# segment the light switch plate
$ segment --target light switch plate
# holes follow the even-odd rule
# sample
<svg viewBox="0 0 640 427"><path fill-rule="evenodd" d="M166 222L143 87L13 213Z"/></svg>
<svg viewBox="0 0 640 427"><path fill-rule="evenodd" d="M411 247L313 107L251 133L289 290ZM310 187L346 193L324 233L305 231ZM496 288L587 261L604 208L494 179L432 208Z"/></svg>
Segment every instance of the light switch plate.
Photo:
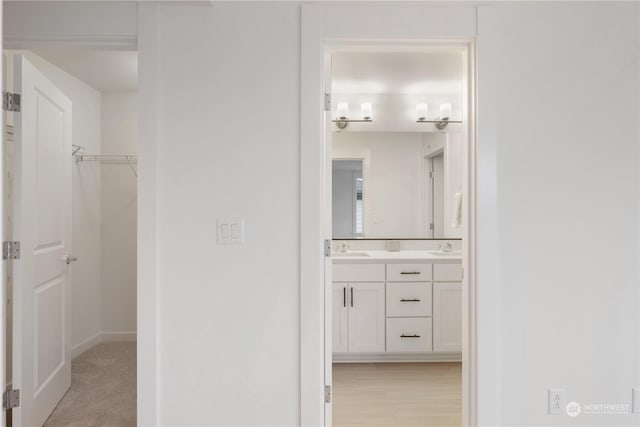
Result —
<svg viewBox="0 0 640 427"><path fill-rule="evenodd" d="M218 244L240 244L244 243L244 218L230 218L226 219L220 218L217 221L217 240Z"/></svg>

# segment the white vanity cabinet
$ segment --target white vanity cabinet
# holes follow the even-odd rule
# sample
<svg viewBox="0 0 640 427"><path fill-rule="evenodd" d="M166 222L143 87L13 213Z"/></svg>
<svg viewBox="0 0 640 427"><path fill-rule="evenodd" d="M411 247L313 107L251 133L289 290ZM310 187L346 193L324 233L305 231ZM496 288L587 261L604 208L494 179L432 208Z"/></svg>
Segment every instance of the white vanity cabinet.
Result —
<svg viewBox="0 0 640 427"><path fill-rule="evenodd" d="M398 361L458 360L462 341L462 307L461 290L462 270L460 262L420 259L415 262L408 258L404 260L390 258L376 258L376 262L364 261L341 260L333 263L333 283L332 296L333 324L332 328L334 361L354 362L365 361Z"/></svg>
<svg viewBox="0 0 640 427"><path fill-rule="evenodd" d="M333 318L333 353L368 353L385 352L385 301L384 264L376 264L356 265L343 264L334 266L333 277L332 304Z"/></svg>
<svg viewBox="0 0 640 427"><path fill-rule="evenodd" d="M437 281L433 285L433 352L447 352L449 353L462 351L462 285L460 281L462 278L462 270L460 264L444 264L440 265L434 265L434 281Z"/></svg>

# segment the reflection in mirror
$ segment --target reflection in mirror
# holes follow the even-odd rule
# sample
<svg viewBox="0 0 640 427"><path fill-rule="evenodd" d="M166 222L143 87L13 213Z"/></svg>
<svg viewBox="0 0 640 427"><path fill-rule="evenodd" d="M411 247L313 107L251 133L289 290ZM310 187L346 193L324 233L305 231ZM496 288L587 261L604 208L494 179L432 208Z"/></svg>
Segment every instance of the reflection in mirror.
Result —
<svg viewBox="0 0 640 427"><path fill-rule="evenodd" d="M333 134L333 196L333 238L340 239L358 238L387 239L441 238L461 238L460 207L462 183L462 134L451 132L343 132Z"/></svg>
<svg viewBox="0 0 640 427"><path fill-rule="evenodd" d="M348 238L363 237L364 233L363 226L364 226L363 217L364 213L363 198L363 162L361 159L353 160L338 160L334 159L332 163L332 216L333 236L340 236L343 238Z"/></svg>
<svg viewBox="0 0 640 427"><path fill-rule="evenodd" d="M427 220L430 229L428 233L429 237L437 237L444 236L444 154L441 149L434 154L425 158L429 172L429 181L426 186L425 210L427 214Z"/></svg>

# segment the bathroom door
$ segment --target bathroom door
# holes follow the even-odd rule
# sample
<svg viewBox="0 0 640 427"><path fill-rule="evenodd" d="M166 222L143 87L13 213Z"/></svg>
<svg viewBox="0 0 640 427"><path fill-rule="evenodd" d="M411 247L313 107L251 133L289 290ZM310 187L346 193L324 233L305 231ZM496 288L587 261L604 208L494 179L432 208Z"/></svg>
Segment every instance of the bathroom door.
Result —
<svg viewBox="0 0 640 427"><path fill-rule="evenodd" d="M325 395L324 415L325 427L332 426L332 415L333 393L332 374L333 352L333 309L332 305L333 295L332 270L332 256L324 256L324 263L324 310L324 322L324 374L325 394L329 387L330 399ZM333 126L330 106L324 110L324 166L323 170L324 184L323 201L324 211L322 215L324 219L324 239L331 242L333 229L332 222L332 138ZM331 55L327 51L324 56L325 80L325 93L331 94Z"/></svg>
<svg viewBox="0 0 640 427"><path fill-rule="evenodd" d="M20 405L12 410L13 426L42 426L69 387L71 381L70 358L70 300L68 256L70 252L71 236L71 140L72 106L68 98L59 90L24 57L16 55L14 61L14 92L21 94L21 112L13 112L15 133L13 164L14 168L13 197L13 238L21 244L20 259L13 261L14 274L13 287L13 389L20 389Z"/></svg>

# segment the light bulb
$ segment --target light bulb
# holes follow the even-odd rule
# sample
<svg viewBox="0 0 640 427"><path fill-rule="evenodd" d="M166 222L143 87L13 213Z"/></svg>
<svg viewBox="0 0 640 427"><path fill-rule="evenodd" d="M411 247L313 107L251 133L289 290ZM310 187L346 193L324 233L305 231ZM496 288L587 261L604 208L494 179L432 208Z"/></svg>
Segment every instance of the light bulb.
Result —
<svg viewBox="0 0 640 427"><path fill-rule="evenodd" d="M348 103L346 102L342 102L337 104L337 117L340 119L346 119L348 116Z"/></svg>
<svg viewBox="0 0 640 427"><path fill-rule="evenodd" d="M424 103L418 103L416 106L416 111L418 119L419 120L426 120L427 115L428 111L428 104Z"/></svg>
<svg viewBox="0 0 640 427"><path fill-rule="evenodd" d="M441 119L449 118L451 117L452 109L452 104L450 103L443 103L441 104L440 105L440 115Z"/></svg>
<svg viewBox="0 0 640 427"><path fill-rule="evenodd" d="M370 120L372 117L372 104L368 102L366 102L361 104L361 114L363 119L366 120Z"/></svg>

